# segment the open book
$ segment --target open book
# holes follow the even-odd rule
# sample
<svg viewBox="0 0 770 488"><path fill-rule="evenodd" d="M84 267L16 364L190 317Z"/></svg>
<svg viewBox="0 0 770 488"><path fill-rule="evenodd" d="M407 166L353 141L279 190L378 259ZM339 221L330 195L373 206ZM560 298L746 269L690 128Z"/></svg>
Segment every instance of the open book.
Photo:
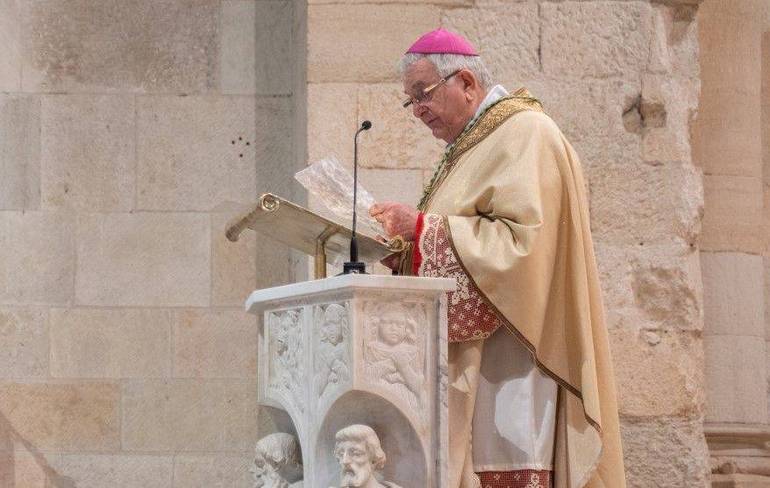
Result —
<svg viewBox="0 0 770 488"><path fill-rule="evenodd" d="M348 228L352 225L353 213L353 177L334 156L317 161L295 174L295 179L300 182L314 200L323 207L328 218ZM375 202L373 196L361 186L360 179L357 186L357 233L363 234L373 238L383 231L381 227L369 214L368 210Z"/></svg>

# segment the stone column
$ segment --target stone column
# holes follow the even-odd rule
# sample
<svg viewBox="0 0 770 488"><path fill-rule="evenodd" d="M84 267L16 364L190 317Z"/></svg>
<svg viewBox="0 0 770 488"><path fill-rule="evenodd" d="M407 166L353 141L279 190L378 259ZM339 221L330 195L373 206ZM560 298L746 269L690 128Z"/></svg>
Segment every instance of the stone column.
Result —
<svg viewBox="0 0 770 488"><path fill-rule="evenodd" d="M766 25L767 29L763 35L762 48L762 85L761 89L762 109L761 121L762 131L761 138L763 150L762 159L763 163L763 224L764 246L763 259L764 263L765 313L765 336L767 343L766 351L770 352L770 21ZM768 404L770 409L770 386L768 392Z"/></svg>
<svg viewBox="0 0 770 488"><path fill-rule="evenodd" d="M703 166L704 175L705 209L701 248L701 263L703 276L707 401L705 430L711 453L714 486L761 486L770 486L770 479L756 475L770 475L770 452L764 450L764 445L770 438L767 410L767 372L764 366L766 353L764 278L763 256L766 243L761 230L763 223L763 173L761 127L762 108L761 97L762 75L761 40L770 6L766 2L747 0L739 2L704 2L700 14L700 32L702 93L695 135L696 160Z"/></svg>

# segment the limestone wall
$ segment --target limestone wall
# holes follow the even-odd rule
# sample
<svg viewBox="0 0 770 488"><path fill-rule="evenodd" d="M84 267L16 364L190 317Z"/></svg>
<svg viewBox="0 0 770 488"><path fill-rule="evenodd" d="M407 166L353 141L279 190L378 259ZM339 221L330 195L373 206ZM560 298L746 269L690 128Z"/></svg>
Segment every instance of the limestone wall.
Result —
<svg viewBox="0 0 770 488"><path fill-rule="evenodd" d="M230 202L249 203L266 188L288 188L296 157L292 141L294 90L293 2L289 1L256 2L249 0L1 0L0 5L0 487L249 487L248 468L257 436L255 317L242 312L243 297L252 289L289 281L289 255L251 234L235 245L225 240L222 229L235 208Z"/></svg>
<svg viewBox="0 0 770 488"><path fill-rule="evenodd" d="M631 487L691 487L707 485L707 456L702 427L704 403L701 272L698 256L698 239L703 202L701 171L693 165L689 131L697 108L699 87L696 2L598 1L476 1L386 2L314 0L308 5L308 150L311 161L335 152L348 161L352 159L351 137L358 121L369 117L375 125L360 143L365 183L381 198L415 203L443 147L399 102L403 96L395 66L402 52L420 34L440 25L467 35L487 59L497 80L512 90L525 84L542 102L576 147L588 176L591 195L592 224L600 266L618 384L628 482Z"/></svg>

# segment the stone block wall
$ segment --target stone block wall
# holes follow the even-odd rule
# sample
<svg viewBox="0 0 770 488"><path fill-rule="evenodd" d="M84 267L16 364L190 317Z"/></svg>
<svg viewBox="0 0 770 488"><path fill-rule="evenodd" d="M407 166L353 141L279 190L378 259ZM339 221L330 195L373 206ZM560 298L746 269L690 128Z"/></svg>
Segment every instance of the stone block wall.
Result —
<svg viewBox="0 0 770 488"><path fill-rule="evenodd" d="M336 152L341 159L352 162L352 135L361 119L371 118L374 127L360 139L364 183L379 198L415 203L444 147L398 102L404 97L395 66L403 51L422 33L440 26L468 35L485 57L496 81L512 90L526 85L542 102L580 154L591 192L592 226L600 268L616 370L629 487L692 487L708 485L707 450L703 435L704 396L701 267L697 250L703 204L701 170L693 164L690 130L697 109L699 89L697 2L599 1L517 1L465 0L380 2L311 0L308 4L308 152L311 161Z"/></svg>
<svg viewBox="0 0 770 488"><path fill-rule="evenodd" d="M252 289L290 281L290 254L264 239L245 234L236 245L224 239L223 228L242 203L250 203L264 189L280 187L290 191L289 178L298 157L293 140L295 6L292 1L214 0L1 0L0 5L0 486L9 488L92 487L251 487L250 467L256 435L256 318L242 311L243 299Z"/></svg>

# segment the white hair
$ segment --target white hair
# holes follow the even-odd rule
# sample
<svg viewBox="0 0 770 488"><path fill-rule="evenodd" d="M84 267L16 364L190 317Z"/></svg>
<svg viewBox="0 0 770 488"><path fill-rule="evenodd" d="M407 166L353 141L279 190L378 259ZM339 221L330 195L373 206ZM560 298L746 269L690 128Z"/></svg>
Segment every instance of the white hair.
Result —
<svg viewBox="0 0 770 488"><path fill-rule="evenodd" d="M282 467L292 465L301 465L301 454L300 447L296 439L293 435L285 433L274 433L260 439L256 445L255 452L276 467Z"/></svg>
<svg viewBox="0 0 770 488"><path fill-rule="evenodd" d="M384 468L387 458L381 446L379 438L376 433L371 427L361 424L353 424L338 431L335 436L335 455L339 458L341 454L338 451L338 444L345 441L361 442L365 444L372 466L378 471Z"/></svg>
<svg viewBox="0 0 770 488"><path fill-rule="evenodd" d="M487 89L492 86L492 79L489 72L480 56L469 56L457 54L436 54L406 53L401 59L399 65L399 72L403 76L410 66L422 59L428 59L437 69L438 73L442 78L447 76L453 72L462 69L468 69L475 75L482 89Z"/></svg>

